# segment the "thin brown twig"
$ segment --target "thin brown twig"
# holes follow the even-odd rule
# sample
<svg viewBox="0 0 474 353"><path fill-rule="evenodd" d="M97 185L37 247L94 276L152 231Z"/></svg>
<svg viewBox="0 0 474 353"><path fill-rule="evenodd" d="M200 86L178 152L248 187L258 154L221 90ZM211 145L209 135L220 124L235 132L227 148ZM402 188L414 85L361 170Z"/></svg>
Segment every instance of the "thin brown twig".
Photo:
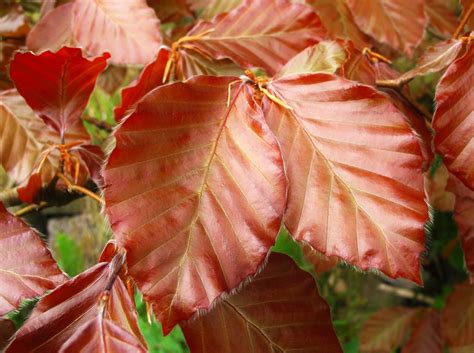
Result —
<svg viewBox="0 0 474 353"><path fill-rule="evenodd" d="M12 188L10 189L6 189L2 191L0 191L0 202L6 207L16 206L21 204L22 202L19 198L17 188Z"/></svg>
<svg viewBox="0 0 474 353"><path fill-rule="evenodd" d="M15 216L20 217L35 211L39 211L42 209L43 209L48 206L48 203L44 201L42 201L38 204L30 204L22 208L14 213Z"/></svg>
<svg viewBox="0 0 474 353"><path fill-rule="evenodd" d="M85 195L90 197L98 202L105 205L105 201L100 197L96 194L90 190L78 185L73 184L65 175L61 173L57 173L58 178L63 181L66 185L68 189L68 191L74 191Z"/></svg>
<svg viewBox="0 0 474 353"><path fill-rule="evenodd" d="M104 130L108 132L112 132L114 127L114 126L104 121L93 118L88 116L84 116L83 118L82 116L82 120L87 122L95 126L100 129Z"/></svg>
<svg viewBox="0 0 474 353"><path fill-rule="evenodd" d="M463 31L464 27L472 14L472 13L474 10L474 3L472 4L471 4L469 8L464 14L458 26L453 34L452 38L458 38L462 31Z"/></svg>

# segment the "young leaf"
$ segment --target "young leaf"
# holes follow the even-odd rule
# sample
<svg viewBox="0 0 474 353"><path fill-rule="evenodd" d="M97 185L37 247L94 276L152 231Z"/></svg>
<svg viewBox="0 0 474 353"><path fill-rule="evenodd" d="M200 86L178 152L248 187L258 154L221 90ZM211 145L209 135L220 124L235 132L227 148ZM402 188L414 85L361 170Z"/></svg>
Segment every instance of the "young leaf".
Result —
<svg viewBox="0 0 474 353"><path fill-rule="evenodd" d="M474 191L474 93L472 89L474 78L474 44L469 44L466 53L451 64L439 83L436 92L435 98L437 105L433 120L433 127L436 133L434 141L436 150L444 157L444 162L448 169L468 187Z"/></svg>
<svg viewBox="0 0 474 353"><path fill-rule="evenodd" d="M471 279L474 283L474 202L474 191L469 189L458 179L451 175L449 179L447 189L455 194L454 217L459 229L459 233L466 263L467 268L471 274Z"/></svg>
<svg viewBox="0 0 474 353"><path fill-rule="evenodd" d="M16 334L14 339L7 348L5 353L27 352L58 352L68 339L85 324L94 319L98 314L98 302L109 281L109 277L114 267L107 263L100 263L58 287L40 300L27 321ZM110 291L105 317L125 329L145 346L144 340L139 330L134 304L120 278L116 278Z"/></svg>
<svg viewBox="0 0 474 353"><path fill-rule="evenodd" d="M364 32L383 44L386 44L397 50L402 51L411 57L414 49L419 45L423 37L425 27L427 20L424 11L424 0L383 0L371 1L347 0L346 2L350 9L359 28Z"/></svg>
<svg viewBox="0 0 474 353"><path fill-rule="evenodd" d="M406 123L403 116L388 99L371 88L327 74L310 74L285 78L270 82L267 89L293 109L287 109L264 97L264 110L267 122L280 143L289 181L288 204L285 217L285 223L292 236L299 241L305 241L327 256L335 255L363 269L376 268L393 278L402 277L420 283L419 257L424 248L424 223L427 219L427 207L424 201L423 182L421 173L422 159L419 145Z"/></svg>
<svg viewBox="0 0 474 353"><path fill-rule="evenodd" d="M115 132L116 144L105 170L105 188L106 211L119 244L127 249L127 260L129 271L143 293L146 300L154 304L154 309L166 333L178 322L189 317L200 308L208 308L215 298L238 285L244 279L255 272L275 240L280 226L285 203L286 183L281 155L276 141L263 119L262 111L253 98L249 88L240 84L228 107L229 86L237 78L198 76L185 82L162 86L147 95L138 105L135 111Z"/></svg>
<svg viewBox="0 0 474 353"><path fill-rule="evenodd" d="M327 30L331 38L336 39L351 40L354 45L359 49L362 50L366 47L370 47L371 45L370 40L359 28L354 21L353 17L348 8L345 0L307 0L306 3L314 7L320 18L324 26Z"/></svg>
<svg viewBox="0 0 474 353"><path fill-rule="evenodd" d="M466 352L471 351L474 347L474 284L465 283L456 287L448 299L442 314L443 315L441 324L443 333L446 343L450 350L459 349L463 351L464 347Z"/></svg>
<svg viewBox="0 0 474 353"><path fill-rule="evenodd" d="M79 328L64 344L58 353L75 353L79 352L84 353L124 353L147 353L144 345L132 334L111 320L104 318L100 315L96 315L96 317L92 319Z"/></svg>
<svg viewBox="0 0 474 353"><path fill-rule="evenodd" d="M332 326L329 307L319 295L315 281L309 274L303 271L286 255L273 253L264 269L248 284L231 296L221 299L211 311L181 325L188 344L193 353L202 353L210 351L234 353L247 352L271 353L276 352L329 352L333 353L342 352L341 348Z"/></svg>
<svg viewBox="0 0 474 353"><path fill-rule="evenodd" d="M418 310L412 308L398 307L383 308L369 318L362 329L360 349L361 353L391 353L395 348L399 347L408 336L418 313Z"/></svg>
<svg viewBox="0 0 474 353"><path fill-rule="evenodd" d="M74 2L74 11L72 27L74 35L77 41L89 54L97 56L109 51L112 55L111 61L116 64L145 64L152 60L158 50L161 41L159 25L159 21L153 9L147 6L146 0L111 1L107 0L82 0Z"/></svg>
<svg viewBox="0 0 474 353"><path fill-rule="evenodd" d="M66 276L60 271L46 246L37 232L28 226L20 219L10 214L0 202L0 316L16 308L23 299L35 297L41 295L46 291L54 288L65 280Z"/></svg>
<svg viewBox="0 0 474 353"><path fill-rule="evenodd" d="M129 113L133 111L138 101L147 93L153 89L163 84L163 78L167 62L169 58L169 51L165 48L160 48L155 60L150 63L144 68L136 82L122 90L121 95L121 104L115 108L114 113L116 122L118 122Z"/></svg>
<svg viewBox="0 0 474 353"><path fill-rule="evenodd" d="M74 2L70 2L51 10L42 18L38 22L29 33L27 39L26 44L28 49L35 52L42 52L48 50L55 51L59 50L62 46L74 46L75 42L71 26L73 15Z"/></svg>
<svg viewBox="0 0 474 353"><path fill-rule="evenodd" d="M274 74L278 70L290 59L305 48L322 40L326 33L318 17L311 8L300 4L293 4L286 0L265 0L253 1L247 0L239 7L226 14L219 15L210 22L201 22L187 35L192 36L213 30L205 36L191 42L190 45L204 52L217 59L229 58L244 67L261 67L270 74Z"/></svg>
<svg viewBox="0 0 474 353"><path fill-rule="evenodd" d="M90 61L82 56L82 51L78 48L64 47L55 53L48 51L38 55L31 53L17 53L11 63L10 71L11 77L15 84L16 88L30 106L43 120L63 137L68 129L77 122L86 106L93 89L98 75L105 69L106 61L111 55L105 54Z"/></svg>
<svg viewBox="0 0 474 353"><path fill-rule="evenodd" d="M286 76L297 74L322 72L331 73L335 73L340 66L346 61L346 54L344 50L337 42L329 41L323 41L315 45L307 48L294 57L275 75L274 79L277 79Z"/></svg>
<svg viewBox="0 0 474 353"><path fill-rule="evenodd" d="M409 339L403 347L401 353L443 353L444 343L441 334L441 317L439 313L431 309L427 309L421 318L414 324L413 331Z"/></svg>

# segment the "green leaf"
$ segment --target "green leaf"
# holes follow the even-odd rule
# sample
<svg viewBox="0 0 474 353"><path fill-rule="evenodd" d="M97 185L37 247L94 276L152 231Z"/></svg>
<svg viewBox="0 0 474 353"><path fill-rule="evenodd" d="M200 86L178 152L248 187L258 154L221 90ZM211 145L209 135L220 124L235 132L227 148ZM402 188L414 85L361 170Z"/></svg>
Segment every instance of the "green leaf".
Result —
<svg viewBox="0 0 474 353"><path fill-rule="evenodd" d="M73 238L63 233L58 233L55 239L54 247L55 249L56 259L60 268L70 276L75 276L80 273L85 269L84 262L84 256L82 250Z"/></svg>

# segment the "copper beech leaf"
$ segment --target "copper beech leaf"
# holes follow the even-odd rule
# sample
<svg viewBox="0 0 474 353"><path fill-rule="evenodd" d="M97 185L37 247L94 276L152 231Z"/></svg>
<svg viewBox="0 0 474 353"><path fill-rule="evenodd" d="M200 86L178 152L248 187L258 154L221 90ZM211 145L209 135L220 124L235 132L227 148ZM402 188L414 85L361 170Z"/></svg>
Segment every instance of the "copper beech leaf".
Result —
<svg viewBox="0 0 474 353"><path fill-rule="evenodd" d="M474 93L472 89L474 82L474 44L469 44L465 54L450 65L437 86L435 100L437 104L433 120L433 127L435 131L434 145L437 151L443 155L444 162L448 169L468 187L474 191Z"/></svg>
<svg viewBox="0 0 474 353"><path fill-rule="evenodd" d="M365 323L361 333L360 342L360 353L391 353L407 339L419 310L413 308L399 307L392 307L390 308L384 308L378 311L369 318Z"/></svg>
<svg viewBox="0 0 474 353"><path fill-rule="evenodd" d="M456 30L458 21L456 16L453 11L449 7L447 1L443 0L425 0L425 10L427 15L429 19L429 24L439 33L446 36L451 36Z"/></svg>
<svg viewBox="0 0 474 353"><path fill-rule="evenodd" d="M55 53L49 51L36 55L30 52L22 53L17 53L11 63L10 70L11 77L15 84L16 88L33 110L50 126L63 136L68 128L76 123L85 108L98 76L105 68L109 54L105 54L92 60L87 59L83 57L81 49L64 47Z"/></svg>
<svg viewBox="0 0 474 353"><path fill-rule="evenodd" d="M392 278L401 277L420 283L419 258L424 248L424 224L427 219L427 207L424 201L421 151L416 139L405 121L404 117L386 97L369 87L330 74L315 74L291 76L270 82L267 89L293 109L287 109L264 97L263 105L267 122L279 141L289 181L288 202L284 223L293 237L299 241L305 241L327 256L337 256L363 269L376 268Z"/></svg>
<svg viewBox="0 0 474 353"><path fill-rule="evenodd" d="M169 58L169 51L165 48L160 48L156 56L155 60L150 63L145 67L136 81L121 91L121 104L114 109L114 112L116 121L120 121L124 116L133 111L138 101L147 93L153 89L163 84L163 78L167 62Z"/></svg>
<svg viewBox="0 0 474 353"><path fill-rule="evenodd" d="M22 300L42 295L46 291L54 288L61 283L66 280L66 277L59 269L51 254L38 233L34 230L26 225L21 219L12 215L7 211L2 203L0 203L0 317L18 307Z"/></svg>
<svg viewBox="0 0 474 353"><path fill-rule="evenodd" d="M274 242L280 226L285 203L286 183L282 161L277 142L265 123L261 109L253 99L250 88L240 85L227 107L228 87L237 78L225 77L197 76L185 82L165 85L148 94L115 133L116 143L105 170L105 188L106 210L119 245L127 249L128 270L147 300L151 303L166 333L178 322L189 317L200 308L208 308L219 295L234 288L244 279L255 272Z"/></svg>
<svg viewBox="0 0 474 353"><path fill-rule="evenodd" d="M447 190L455 194L454 214L454 218L457 224L462 245L467 268L471 274L471 281L474 282L474 201L474 191L468 188L457 178L451 175L448 181Z"/></svg>
<svg viewBox="0 0 474 353"><path fill-rule="evenodd" d="M211 31L206 36L188 43L190 45L217 59L229 58L244 67L261 67L270 74L274 74L278 70L291 58L305 48L322 40L326 33L318 17L310 7L299 4L293 4L287 0L262 0L254 1L248 0L230 12L217 16L210 22L200 22L187 36L193 36Z"/></svg>
<svg viewBox="0 0 474 353"><path fill-rule="evenodd" d="M334 41L321 41L321 42L313 46L307 48L295 56L281 68L274 78L275 79L286 76L297 74L322 72L331 73L335 73L338 69L346 61L346 54L344 48Z"/></svg>
<svg viewBox="0 0 474 353"><path fill-rule="evenodd" d="M0 350L4 350L3 349L8 343L11 337L12 337L16 330L14 323L10 320L5 318L0 318Z"/></svg>
<svg viewBox="0 0 474 353"><path fill-rule="evenodd" d="M100 263L64 283L42 298L32 312L30 317L15 335L13 340L6 349L5 353L30 352L59 352L62 346L76 333L80 336L79 330L83 330L91 320L95 320L99 312L99 300L110 281L110 275L114 270L114 261L110 263ZM105 313L105 318L112 321L135 338L143 348L146 347L138 326L134 303L121 279L116 278L111 289ZM93 340L93 336L88 338Z"/></svg>
<svg viewBox="0 0 474 353"><path fill-rule="evenodd" d="M135 336L125 329L108 319L104 318L100 315L96 315L96 317L92 319L79 328L64 344L58 353L75 353L79 352L84 353L124 353L145 353L147 352L144 346Z"/></svg>
<svg viewBox="0 0 474 353"><path fill-rule="evenodd" d="M414 50L422 40L427 19L424 12L424 0L369 0L365 1L355 0L347 0L346 2L350 9L356 23L361 30L381 43L386 44L397 50L402 51L411 56Z"/></svg>
<svg viewBox="0 0 474 353"><path fill-rule="evenodd" d="M415 323L413 327L413 330L408 341L403 346L401 353L443 353L444 344L441 333L441 317L439 313L431 309L427 309L423 314Z"/></svg>
<svg viewBox="0 0 474 353"><path fill-rule="evenodd" d="M347 5L345 0L306 0L306 3L314 7L329 35L333 39L351 40L356 47L361 50L371 46L370 38L362 32L354 21L353 17Z"/></svg>
<svg viewBox="0 0 474 353"><path fill-rule="evenodd" d="M56 51L65 45L74 46L75 42L71 24L73 19L73 14L74 2L70 2L51 10L42 18L38 22L29 33L27 39L26 44L28 49L35 52L41 52L49 50Z"/></svg>
<svg viewBox="0 0 474 353"><path fill-rule="evenodd" d="M329 307L320 296L315 282L311 275L303 271L286 255L273 253L262 271L253 278L251 282L233 294L220 300L211 311L181 325L188 344L192 353L218 352L238 353L242 352L255 353L291 352L324 353L329 352L333 353L342 352L341 348L332 326Z"/></svg>
<svg viewBox="0 0 474 353"><path fill-rule="evenodd" d="M474 348L474 285L467 282L457 286L448 298L442 314L442 323L441 321L443 335L450 352L462 352L464 353L471 352Z"/></svg>
<svg viewBox="0 0 474 353"><path fill-rule="evenodd" d="M161 42L159 22L153 9L147 6L146 0L113 1L107 0L80 0L74 2L74 10L72 27L74 35L77 41L89 54L97 56L109 51L112 55L111 61L116 64L145 64L152 60L158 49Z"/></svg>

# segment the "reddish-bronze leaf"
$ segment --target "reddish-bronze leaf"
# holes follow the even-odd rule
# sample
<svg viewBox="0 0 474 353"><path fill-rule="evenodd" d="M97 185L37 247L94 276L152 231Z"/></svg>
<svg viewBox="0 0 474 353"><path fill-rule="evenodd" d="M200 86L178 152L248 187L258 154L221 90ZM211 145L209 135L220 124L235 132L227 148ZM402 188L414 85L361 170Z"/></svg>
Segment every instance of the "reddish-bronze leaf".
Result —
<svg viewBox="0 0 474 353"><path fill-rule="evenodd" d="M295 56L287 63L284 66L273 78L276 79L286 76L298 74L322 72L331 73L335 73L346 60L346 53L343 47L336 42L332 41L321 41L321 42L313 46L307 48Z"/></svg>
<svg viewBox="0 0 474 353"><path fill-rule="evenodd" d="M451 36L455 32L458 22L457 18L453 11L448 7L448 2L445 0L425 0L425 10L428 17L430 25L439 33L446 36Z"/></svg>
<svg viewBox="0 0 474 353"><path fill-rule="evenodd" d="M423 314L423 315L414 325L413 330L408 341L404 345L401 353L443 353L444 344L441 333L441 317L439 313L431 309L427 309Z"/></svg>
<svg viewBox="0 0 474 353"><path fill-rule="evenodd" d="M474 284L474 203L474 191L468 188L458 179L451 175L449 178L447 189L455 195L454 217L459 229L459 233L466 263L467 268L471 274L471 280Z"/></svg>
<svg viewBox="0 0 474 353"><path fill-rule="evenodd" d="M62 282L66 279L65 275L60 271L46 246L37 232L28 226L20 219L10 214L0 202L0 316L1 316L19 306L20 302L24 299L35 297L41 295L46 291L52 289Z"/></svg>
<svg viewBox="0 0 474 353"><path fill-rule="evenodd" d="M65 342L84 325L97 316L99 299L108 283L110 274L113 270L111 264L105 263L100 263L63 284L42 298L32 312L31 316L16 334L13 341L6 349L5 353L30 352L58 352ZM138 339L142 346L146 346L139 330L134 304L120 278L116 278L111 290L105 315L107 319L113 321Z"/></svg>
<svg viewBox="0 0 474 353"><path fill-rule="evenodd" d="M448 170L442 163L433 174L429 172L424 173L425 183L425 191L430 205L433 209L444 212L453 212L455 204L455 196L452 189L448 191L448 180L450 176ZM465 185L463 189L467 189Z"/></svg>
<svg viewBox="0 0 474 353"><path fill-rule="evenodd" d="M371 62L363 52L354 47L353 43L349 42L345 44L345 48L347 55L347 59L342 67L339 69L338 74L348 79L360 82L366 84L370 85L375 86L376 77L376 73L374 68Z"/></svg>
<svg viewBox="0 0 474 353"><path fill-rule="evenodd" d="M16 329L13 322L11 320L4 318L0 318L0 350L2 350L8 343L8 342L13 335L15 333Z"/></svg>
<svg viewBox="0 0 474 353"><path fill-rule="evenodd" d="M347 6L345 0L307 0L306 2L315 8L324 26L327 30L331 38L336 39L351 40L357 48L361 50L371 46L370 40L359 28L354 21L353 17Z"/></svg>
<svg viewBox="0 0 474 353"><path fill-rule="evenodd" d="M79 352L84 353L146 353L147 351L141 342L131 333L109 319L104 318L100 315L96 315L96 317L92 319L79 328L64 344L58 353L75 353Z"/></svg>
<svg viewBox="0 0 474 353"><path fill-rule="evenodd" d="M229 12L242 4L243 0L213 0L204 2L202 7L197 9L200 17L204 19L209 20L213 19L217 15L225 12ZM190 2L196 2L195 0Z"/></svg>
<svg viewBox="0 0 474 353"><path fill-rule="evenodd" d="M416 309L403 307L393 307L389 308L384 308L378 311L367 320L362 330L360 340L360 353L391 353L396 348L402 345L405 339L407 339L412 327L418 312Z"/></svg>
<svg viewBox="0 0 474 353"><path fill-rule="evenodd" d="M422 157L417 140L405 122L404 117L389 100L371 88L327 74L310 74L280 79L269 83L267 88L290 106L291 110L264 98L264 110L268 124L279 140L289 181L288 204L285 217L285 223L292 236L301 241L305 241L327 256L335 255L363 269L375 268L394 278L401 277L420 283L419 257L424 248L424 224L427 219L427 207L424 201L423 180L421 173Z"/></svg>
<svg viewBox="0 0 474 353"><path fill-rule="evenodd" d="M26 44L29 50L36 52L42 52L47 50L56 51L65 45L70 46L74 46L75 42L72 30L73 10L74 2L69 2L50 11L42 18L36 24L29 33L27 39Z"/></svg>
<svg viewBox="0 0 474 353"><path fill-rule="evenodd" d="M337 257L328 257L316 250L310 245L305 243L306 242L302 242L298 244L300 244L304 257L306 261L313 265L314 271L319 274L328 271L332 269L337 265L338 261Z"/></svg>
<svg viewBox="0 0 474 353"><path fill-rule="evenodd" d="M458 349L462 352L471 352L474 347L474 284L465 283L456 287L448 299L443 312L442 323L441 321L443 335L450 352Z"/></svg>
<svg viewBox="0 0 474 353"><path fill-rule="evenodd" d="M201 22L187 35L192 36L212 31L205 36L190 42L189 44L217 59L229 58L244 67L260 67L266 70L268 74L273 74L285 64L288 60L307 47L320 41L325 35L325 31L318 17L311 8L300 4L293 4L287 0L264 0L254 1L248 0L240 6L229 13L217 16L212 22Z"/></svg>
<svg viewBox="0 0 474 353"><path fill-rule="evenodd" d="M186 18L193 18L194 16L190 8L189 2L186 0L148 0L147 4L155 10L160 21L164 23L169 22L173 22L178 23L182 20Z"/></svg>
<svg viewBox="0 0 474 353"><path fill-rule="evenodd" d="M121 104L115 108L114 112L116 121L118 122L126 115L134 110L136 103L150 91L155 88L163 84L163 78L167 62L169 58L169 51L165 48L160 48L155 60L147 65L143 70L136 82L122 90L121 95Z"/></svg>
<svg viewBox="0 0 474 353"><path fill-rule="evenodd" d="M329 307L319 295L315 281L309 274L303 271L286 255L274 253L269 256L268 264L252 281L234 294L219 301L211 311L181 325L188 344L193 353L216 352L238 353L242 352L269 353L278 352L333 353L342 352L338 340L332 327Z"/></svg>
<svg viewBox="0 0 474 353"><path fill-rule="evenodd" d="M444 162L448 169L468 187L474 191L474 93L473 89L474 79L474 45L470 43L465 54L450 65L438 85L435 98L437 105L433 120L433 127L436 133L434 141L436 149L444 158Z"/></svg>
<svg viewBox="0 0 474 353"><path fill-rule="evenodd" d="M421 41L424 34L424 30L427 20L424 11L424 0L375 0L375 1L345 0L350 9L359 28L364 32L380 42L388 45L397 50L402 51L410 56Z"/></svg>
<svg viewBox="0 0 474 353"><path fill-rule="evenodd" d="M18 91L34 111L50 126L63 136L68 129L78 121L87 104L90 95L94 88L97 77L105 68L106 61L111 55L105 54L90 61L82 56L81 49L64 47L56 53L48 51L38 55L31 53L17 53L11 63L10 73Z"/></svg>
<svg viewBox="0 0 474 353"><path fill-rule="evenodd" d="M152 60L158 50L161 40L160 34L159 21L153 9L147 6L146 0L111 1L107 0L82 0L74 2L73 26L73 32L77 41L89 54L97 56L109 51L112 55L111 62L118 64L145 64Z"/></svg>
<svg viewBox="0 0 474 353"><path fill-rule="evenodd" d="M115 93L121 86L124 82L126 78L127 74L127 66L122 66L112 65L107 67L105 71L100 74L97 80L97 85L111 96L115 94Z"/></svg>
<svg viewBox="0 0 474 353"><path fill-rule="evenodd" d="M105 183L106 211L119 244L127 250L127 260L129 271L148 301L153 303L155 312L167 333L178 322L189 317L200 308L208 308L215 298L238 285L242 280L255 272L274 242L279 229L284 208L286 184L282 161L277 142L263 119L263 114L247 86L234 85L234 94L228 107L228 86L237 79L233 77L218 77L198 76L185 82L162 86L149 93L115 133L116 145L105 170Z"/></svg>

